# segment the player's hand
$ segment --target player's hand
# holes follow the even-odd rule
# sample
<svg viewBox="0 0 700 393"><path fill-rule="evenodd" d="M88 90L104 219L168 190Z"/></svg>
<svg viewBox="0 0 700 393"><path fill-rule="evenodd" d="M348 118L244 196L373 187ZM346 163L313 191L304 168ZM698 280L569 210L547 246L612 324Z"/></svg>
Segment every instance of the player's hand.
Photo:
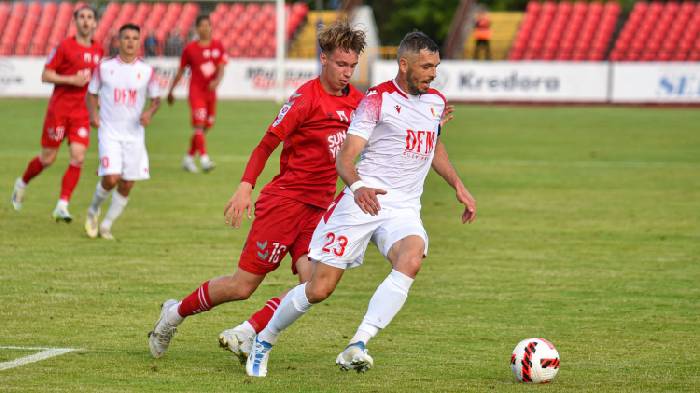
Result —
<svg viewBox="0 0 700 393"><path fill-rule="evenodd" d="M87 73L81 73L83 72L76 74L71 76L69 82L71 84L78 87L82 87L89 83L91 76Z"/></svg>
<svg viewBox="0 0 700 393"><path fill-rule="evenodd" d="M472 223L476 218L476 203L475 199L465 187L459 187L456 194L457 200L461 203L465 205L465 209L463 213L461 218L463 223Z"/></svg>
<svg viewBox="0 0 700 393"><path fill-rule="evenodd" d="M91 116L90 120L90 124L93 128L98 129L99 129L100 125L100 122L99 117L95 117Z"/></svg>
<svg viewBox="0 0 700 393"><path fill-rule="evenodd" d="M167 101L170 106L172 106L174 104L175 100L175 98L172 92L172 91L168 93L167 97Z"/></svg>
<svg viewBox="0 0 700 393"><path fill-rule="evenodd" d="M244 212L247 212L248 219L252 219L252 204L251 200L252 188L252 184L245 182L241 182L238 188L226 205L224 213L226 225L230 225L235 228L239 228L241 223Z"/></svg>
<svg viewBox="0 0 700 393"><path fill-rule="evenodd" d="M382 195L387 194L387 190L365 187L361 187L354 192L354 198L355 202L360 208L363 212L372 216L376 216L381 208L378 200L377 195Z"/></svg>
<svg viewBox="0 0 700 393"><path fill-rule="evenodd" d="M440 127L444 127L447 122L451 121L454 117L454 115L452 114L454 110L454 106L453 105L449 105L444 109L440 122Z"/></svg>
<svg viewBox="0 0 700 393"><path fill-rule="evenodd" d="M210 91L216 91L217 87L218 89L219 81L215 80L214 80L210 82L208 87Z"/></svg>
<svg viewBox="0 0 700 393"><path fill-rule="evenodd" d="M150 112L147 111L143 113L142 114L140 118L140 124L145 127L149 125L152 118L152 116Z"/></svg>

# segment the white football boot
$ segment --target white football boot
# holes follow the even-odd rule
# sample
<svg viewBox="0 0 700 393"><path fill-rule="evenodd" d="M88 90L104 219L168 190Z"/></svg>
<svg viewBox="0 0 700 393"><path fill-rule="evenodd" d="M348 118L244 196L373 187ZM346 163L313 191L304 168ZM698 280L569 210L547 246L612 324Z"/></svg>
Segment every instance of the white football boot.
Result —
<svg viewBox="0 0 700 393"><path fill-rule="evenodd" d="M265 377L267 373L267 363L269 359L269 354L273 346L273 345L265 341L260 340L256 334L253 345L246 362L246 374L253 377Z"/></svg>
<svg viewBox="0 0 700 393"><path fill-rule="evenodd" d="M218 340L221 347L233 353L239 360L241 364L245 364L252 347L256 333L251 326L244 326L246 322L231 329L228 329L220 333Z"/></svg>
<svg viewBox="0 0 700 393"><path fill-rule="evenodd" d="M72 217L68 210L68 206L66 202L59 200L52 214L52 216L57 223L62 221L66 223L71 223L73 218Z"/></svg>
<svg viewBox="0 0 700 393"><path fill-rule="evenodd" d="M99 234L98 221L99 216L100 212L99 210L93 213L91 209L88 209L86 219L85 226L84 226L86 233L89 238L97 238Z"/></svg>
<svg viewBox="0 0 700 393"><path fill-rule="evenodd" d="M373 358L368 353L364 343L362 341L358 341L347 346L344 351L339 354L336 359L336 363L342 371L354 370L360 373L369 370L373 365Z"/></svg>
<svg viewBox="0 0 700 393"><path fill-rule="evenodd" d="M24 182L21 177L16 179L14 186L12 195L11 200L13 207L16 212L21 210L27 185Z"/></svg>
<svg viewBox="0 0 700 393"><path fill-rule="evenodd" d="M111 232L111 227L108 227L100 225L99 228L99 235L102 239L109 240L116 240Z"/></svg>
<svg viewBox="0 0 700 393"><path fill-rule="evenodd" d="M202 169L204 173L207 173L215 169L216 165L209 157L208 155L205 155L200 157L200 164Z"/></svg>
<svg viewBox="0 0 700 393"><path fill-rule="evenodd" d="M185 155L182 162L182 168L186 171L192 173L197 173L200 171L199 170L196 165L194 160L193 157L189 156L190 155Z"/></svg>
<svg viewBox="0 0 700 393"><path fill-rule="evenodd" d="M152 331L148 333L150 351L154 358L160 358L167 352L170 342L176 332L176 326L173 326L167 323L166 314L172 306L178 303L178 301L174 299L170 299L165 301L162 305L160 316Z"/></svg>

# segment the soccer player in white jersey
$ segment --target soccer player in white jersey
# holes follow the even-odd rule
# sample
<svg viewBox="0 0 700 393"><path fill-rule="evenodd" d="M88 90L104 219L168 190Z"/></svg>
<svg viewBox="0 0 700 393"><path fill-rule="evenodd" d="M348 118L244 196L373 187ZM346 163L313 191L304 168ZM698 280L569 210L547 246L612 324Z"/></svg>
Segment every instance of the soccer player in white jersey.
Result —
<svg viewBox="0 0 700 393"><path fill-rule="evenodd" d="M410 288L428 251L428 238L420 217L420 201L425 177L431 167L455 189L457 200L466 206L461 218L463 223L476 219L476 203L449 160L445 147L439 137L441 125L451 117L451 107L447 107L445 97L429 86L436 76L436 69L440 61L437 45L423 32L411 32L404 37L398 49L398 73L395 79L371 88L358 107L336 162L337 172L347 185L318 224L311 240L309 256L316 267L309 282L294 287L285 297L266 328L257 335L246 365L247 375L266 377L269 354L280 333L315 305L330 296L346 269L361 265L368 242L373 241L392 266L392 272L379 286L370 301L365 317L345 350L338 355L336 362L342 369L364 371L374 364L366 349L367 342L390 323L405 302ZM362 151L361 158L355 168L354 161Z"/></svg>
<svg viewBox="0 0 700 393"><path fill-rule="evenodd" d="M145 142L145 129L160 106L159 89L154 69L137 57L140 43L140 28L133 24L125 24L119 30L119 54L113 58L103 61L98 67L89 84L87 103L91 123L98 131L99 166L98 175L102 177L98 183L91 203L88 209L85 229L89 237L94 238L98 236L109 240L113 239L111 228L114 221L123 211L127 203L129 194L135 181L149 179L149 162ZM112 202L102 222L98 224L100 207L112 190ZM146 98L150 98L150 105L144 110Z"/></svg>

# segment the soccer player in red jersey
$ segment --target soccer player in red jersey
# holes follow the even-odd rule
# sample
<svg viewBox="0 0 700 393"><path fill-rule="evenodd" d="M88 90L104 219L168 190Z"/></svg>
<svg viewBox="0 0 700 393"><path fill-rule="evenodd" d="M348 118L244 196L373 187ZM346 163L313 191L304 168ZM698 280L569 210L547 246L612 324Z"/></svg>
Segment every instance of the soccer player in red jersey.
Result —
<svg viewBox="0 0 700 393"><path fill-rule="evenodd" d="M224 48L220 42L211 38L212 27L209 17L204 14L196 18L196 28L198 36L198 40L190 42L184 49L181 58L180 66L170 87L167 98L170 105L174 103L173 91L182 78L186 68L189 68L191 73L189 89L189 100L193 133L190 144L190 148L183 160L183 169L193 173L198 171L194 161L195 155L199 153L200 163L203 171L208 172L216 167L207 154L205 135L214 123L216 108L216 90L222 80L227 59Z"/></svg>
<svg viewBox="0 0 700 393"><path fill-rule="evenodd" d="M205 311L225 302L247 299L256 289L268 273L278 268L281 261L287 253L291 254L293 272L298 274L300 282L306 282L311 274L311 265L307 257L309 242L316 226L332 201L336 190L335 158L345 137L353 113L363 96L349 82L365 44L364 32L351 28L347 22L336 22L319 34L319 43L322 50L320 57L322 68L320 76L302 85L283 106L258 145L253 151L237 190L225 206L226 223L238 228L245 213L250 219L252 190L271 153L282 142L283 146L280 161L280 174L263 188L255 205L255 219L240 257L237 270L231 275L218 277L205 282L193 292L180 301L170 299L163 304L160 317L148 339L152 355L158 358L165 353L178 325L188 316ZM243 324L222 333L219 338L221 345L235 353L244 362L255 334L266 326L282 296L268 300L266 305Z"/></svg>
<svg viewBox="0 0 700 393"><path fill-rule="evenodd" d="M89 142L90 123L85 100L87 88L93 70L99 63L103 56L103 48L91 39L97 23L95 10L86 4L76 9L73 16L77 27L77 34L62 41L50 54L42 74L42 81L55 84L54 90L49 102L42 133L40 154L31 160L23 175L16 180L11 200L15 210L21 210L27 185L30 181L55 161L61 143L66 137L69 143L70 159L69 166L63 177L59 201L52 215L58 221L71 222L72 218L68 210L68 203L80 177L81 169Z"/></svg>

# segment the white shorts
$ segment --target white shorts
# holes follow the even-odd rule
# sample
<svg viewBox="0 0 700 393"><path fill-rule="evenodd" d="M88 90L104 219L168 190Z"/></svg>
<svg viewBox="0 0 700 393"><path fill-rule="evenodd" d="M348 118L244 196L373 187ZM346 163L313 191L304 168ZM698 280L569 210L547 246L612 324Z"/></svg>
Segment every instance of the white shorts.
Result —
<svg viewBox="0 0 700 393"><path fill-rule="evenodd" d="M376 244L381 254L386 257L393 244L407 236L414 235L421 237L424 242L424 256L428 255L428 237L421 220L417 209L404 208L396 209L383 205L377 216L372 216L363 212L354 201L352 194L347 194L344 189L342 196L329 209L319 223L314 232L310 243L308 256L312 259L337 268L344 269L356 267L362 264L365 251L370 240Z"/></svg>
<svg viewBox="0 0 700 393"><path fill-rule="evenodd" d="M113 175L121 175L122 179L130 181L139 180L145 180L150 178L149 169L149 160L145 144L143 140L131 141L120 141L105 137L98 139L99 161L98 176Z"/></svg>

